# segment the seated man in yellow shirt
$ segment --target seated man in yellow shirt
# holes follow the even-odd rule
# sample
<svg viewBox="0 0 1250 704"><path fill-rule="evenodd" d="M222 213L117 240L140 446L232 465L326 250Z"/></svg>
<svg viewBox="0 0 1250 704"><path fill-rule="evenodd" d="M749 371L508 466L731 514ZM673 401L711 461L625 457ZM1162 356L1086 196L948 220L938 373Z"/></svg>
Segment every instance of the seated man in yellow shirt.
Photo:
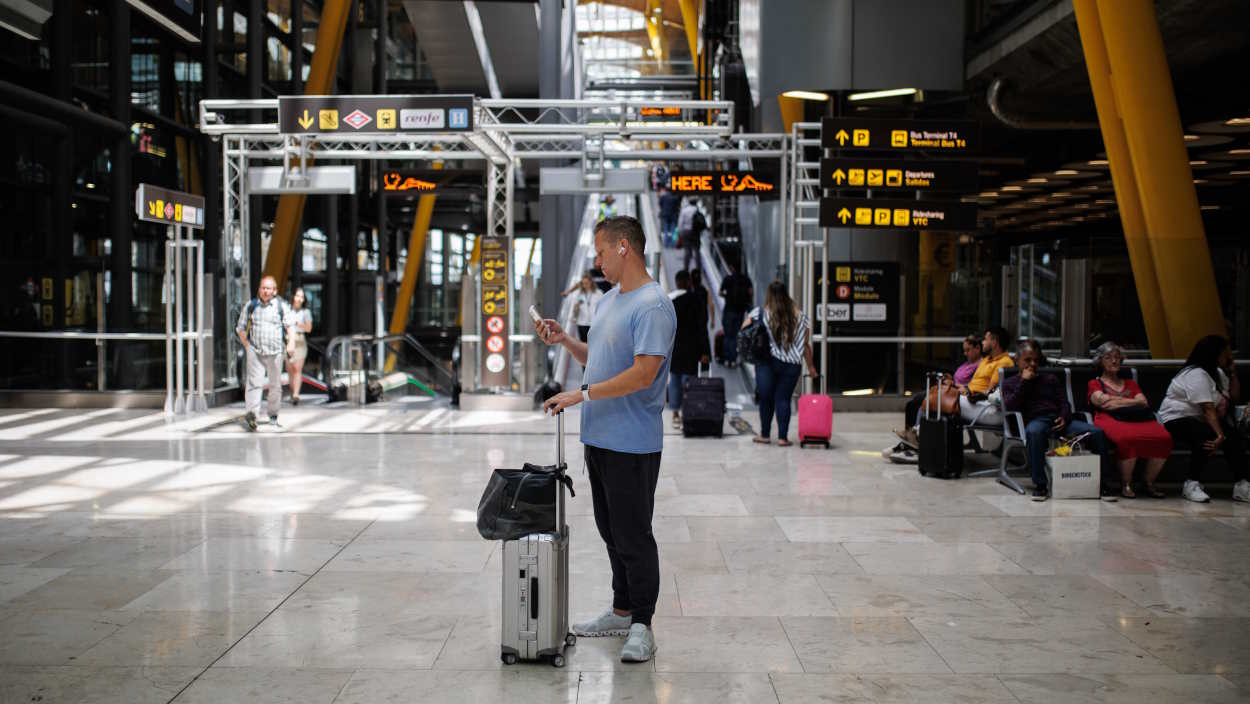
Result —
<svg viewBox="0 0 1250 704"><path fill-rule="evenodd" d="M1006 350L1011 341L1008 332L1000 326L992 326L986 330L983 343L983 356L972 378L966 386L960 386L960 415L966 423L980 422L993 424L1001 422L1002 417L997 407L980 397L992 392L999 384L999 369L1014 366L1014 362Z"/></svg>

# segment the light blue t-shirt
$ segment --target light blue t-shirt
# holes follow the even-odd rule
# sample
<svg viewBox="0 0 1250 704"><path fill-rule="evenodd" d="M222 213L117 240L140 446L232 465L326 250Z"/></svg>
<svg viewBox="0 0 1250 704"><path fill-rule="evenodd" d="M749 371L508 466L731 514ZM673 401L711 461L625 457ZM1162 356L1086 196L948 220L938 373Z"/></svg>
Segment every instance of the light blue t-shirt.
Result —
<svg viewBox="0 0 1250 704"><path fill-rule="evenodd" d="M622 295L618 286L606 293L596 308L589 335L587 359L583 382L591 385L613 378L632 366L636 355L662 355L664 359L655 379L647 388L623 397L582 402L581 421L581 442L597 448L635 454L647 454L661 451L663 430L662 416L671 354L677 321L673 305L657 283L652 282Z"/></svg>

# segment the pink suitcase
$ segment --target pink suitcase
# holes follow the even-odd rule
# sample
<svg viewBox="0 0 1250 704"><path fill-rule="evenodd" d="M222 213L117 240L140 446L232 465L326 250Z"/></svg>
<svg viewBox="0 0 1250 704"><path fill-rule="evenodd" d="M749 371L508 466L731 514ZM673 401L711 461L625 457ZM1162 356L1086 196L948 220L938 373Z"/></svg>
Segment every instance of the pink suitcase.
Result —
<svg viewBox="0 0 1250 704"><path fill-rule="evenodd" d="M833 401L830 396L819 394L805 394L800 396L798 403L798 435L800 447L805 446L809 443L820 444L829 449L832 432L833 422Z"/></svg>

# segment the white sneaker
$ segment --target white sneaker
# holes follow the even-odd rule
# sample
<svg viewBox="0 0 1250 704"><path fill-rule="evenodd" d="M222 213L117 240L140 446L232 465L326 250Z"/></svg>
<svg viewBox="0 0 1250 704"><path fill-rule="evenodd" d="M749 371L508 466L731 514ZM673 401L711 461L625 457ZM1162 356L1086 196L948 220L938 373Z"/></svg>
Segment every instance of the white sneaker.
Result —
<svg viewBox="0 0 1250 704"><path fill-rule="evenodd" d="M1186 480L1183 485L1182 496L1187 500L1200 503L1206 503L1210 501L1210 497L1206 493L1199 482L1192 480Z"/></svg>
<svg viewBox="0 0 1250 704"><path fill-rule="evenodd" d="M1250 503L1250 481L1244 479L1239 481L1234 485L1232 497L1234 501Z"/></svg>

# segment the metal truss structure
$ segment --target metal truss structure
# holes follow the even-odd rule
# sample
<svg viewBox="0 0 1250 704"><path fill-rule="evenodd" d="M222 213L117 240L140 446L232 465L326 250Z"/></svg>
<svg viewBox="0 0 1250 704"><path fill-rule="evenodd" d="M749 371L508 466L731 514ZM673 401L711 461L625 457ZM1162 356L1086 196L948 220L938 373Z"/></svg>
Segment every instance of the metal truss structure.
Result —
<svg viewBox="0 0 1250 704"><path fill-rule="evenodd" d="M458 133L281 134L278 126L278 99L238 100L201 100L199 130L221 140L223 160L222 256L226 261L226 320L233 321L250 296L248 166L282 163L284 183L298 193L313 159L341 161L397 160L486 160L487 232L502 237L512 237L515 172L524 160L579 160L588 183L594 183L613 162L744 159L779 159L783 202L794 193L786 188L786 161L794 153L787 134L733 134L733 103L729 101L607 99L547 100L475 99L475 130ZM234 354L227 354L228 378L238 379ZM260 115L262 121L233 122L229 118Z"/></svg>

